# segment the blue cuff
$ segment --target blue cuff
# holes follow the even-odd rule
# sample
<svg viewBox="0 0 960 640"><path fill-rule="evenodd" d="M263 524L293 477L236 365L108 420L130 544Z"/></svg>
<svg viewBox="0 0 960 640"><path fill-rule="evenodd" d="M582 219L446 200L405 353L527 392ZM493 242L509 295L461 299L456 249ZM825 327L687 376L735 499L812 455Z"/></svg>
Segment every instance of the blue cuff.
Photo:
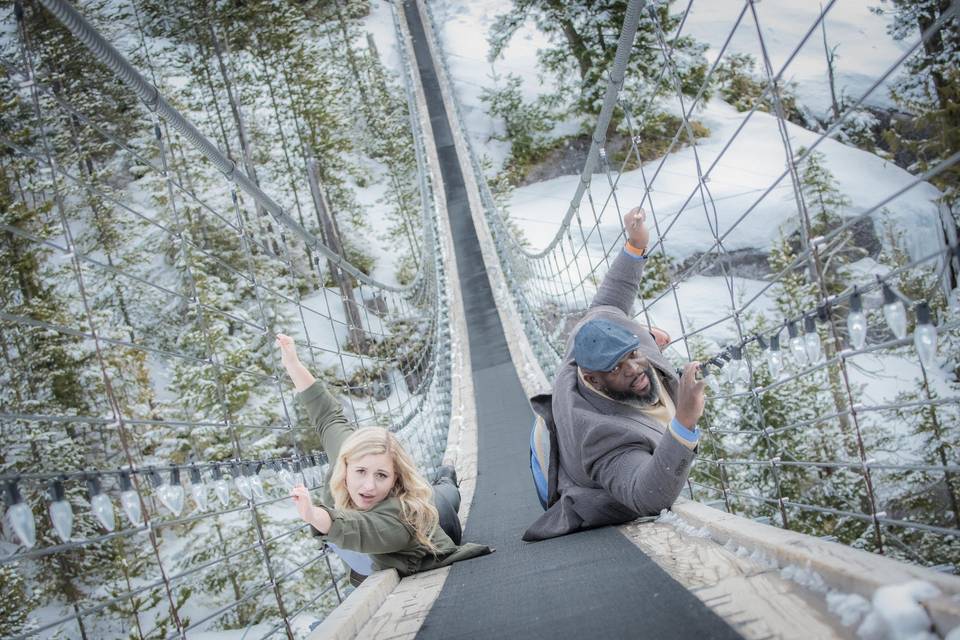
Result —
<svg viewBox="0 0 960 640"><path fill-rule="evenodd" d="M695 426L692 431L683 425L675 418L673 418L671 424L671 428L676 435L682 439L692 444L697 444L699 441L700 433Z"/></svg>

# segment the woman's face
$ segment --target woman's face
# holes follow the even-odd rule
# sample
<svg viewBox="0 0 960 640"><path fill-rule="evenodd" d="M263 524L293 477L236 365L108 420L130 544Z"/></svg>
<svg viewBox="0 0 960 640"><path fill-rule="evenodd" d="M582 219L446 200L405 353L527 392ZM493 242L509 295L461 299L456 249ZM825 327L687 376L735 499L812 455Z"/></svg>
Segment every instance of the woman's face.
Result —
<svg viewBox="0 0 960 640"><path fill-rule="evenodd" d="M346 477L346 485L348 493L353 503L361 510L367 510L378 504L386 498L396 483L396 474L392 458L386 453L380 454L369 454L347 462Z"/></svg>

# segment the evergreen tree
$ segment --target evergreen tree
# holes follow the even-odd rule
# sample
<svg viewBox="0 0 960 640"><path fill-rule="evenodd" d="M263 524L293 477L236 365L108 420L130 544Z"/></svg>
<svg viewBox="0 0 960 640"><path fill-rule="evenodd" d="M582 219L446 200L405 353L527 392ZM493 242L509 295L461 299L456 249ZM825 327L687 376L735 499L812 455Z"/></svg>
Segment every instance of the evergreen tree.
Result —
<svg viewBox="0 0 960 640"><path fill-rule="evenodd" d="M518 29L529 20L550 39L551 46L539 52L539 62L542 68L554 78L563 93L571 99L578 113L595 115L599 110L627 7L623 0L584 0L574 3L566 3L555 0L514 0L512 8L497 18L490 32L490 59L494 60L501 55ZM646 96L672 92L674 88L670 74L660 74L664 62L657 35L658 28L668 40L679 24L680 16L670 14L669 3L663 3L642 12L626 75L629 80L626 91L631 101L642 103ZM705 76L706 64L702 55L704 47L685 35L673 43L672 59L676 67L684 95L696 95Z"/></svg>
<svg viewBox="0 0 960 640"><path fill-rule="evenodd" d="M907 460L921 464L944 467L956 460L960 447L960 410L952 403L936 403L945 396L936 389L944 384L952 396L960 391L957 372L960 361L960 335L955 331L940 332L938 339L938 363L943 363L942 367L928 370L921 365L920 375L911 387L901 390L896 397L896 404L922 403L920 407L913 406L898 408L889 412L890 421L906 428L898 430L895 446ZM950 471L936 472L899 471L886 473L885 486L897 488L886 507L890 516L896 519L919 522L945 528L960 528L960 477ZM960 541L918 530L902 529L895 531L896 543L891 551L909 561L919 561L925 564L955 564L954 571L960 554ZM922 268L903 270L896 283L898 290L908 299L928 302L934 326L942 324L947 308L946 298L942 293L935 271ZM886 247L880 259L893 268L902 269L912 262L903 245L902 233L888 223L886 229ZM897 350L899 355L912 360L916 358L915 350L910 346ZM912 335L916 325L907 328Z"/></svg>
<svg viewBox="0 0 960 640"><path fill-rule="evenodd" d="M960 21L955 13L942 22L942 27L930 33L922 46L907 60L905 72L897 80L891 91L894 102L911 117L898 119L883 135L893 152L895 160L913 173L923 173L960 151ZM947 16L951 7L951 0L881 0L891 9L875 8L879 13L892 13L893 18L887 30L895 40L913 41ZM958 236L960 165L955 163L929 180L942 191L940 216L944 245L956 244ZM960 265L949 264L945 280L949 289L958 285Z"/></svg>
<svg viewBox="0 0 960 640"><path fill-rule="evenodd" d="M521 87L523 82L520 76L508 74L504 80L503 85L495 89L483 88L480 98L487 106L488 113L504 122L504 135L493 135L493 139L510 143L510 155L504 170L509 181L515 185L519 184L524 178L529 164L538 160L551 143L548 137L556 122L557 96L541 96L530 102L524 100Z"/></svg>

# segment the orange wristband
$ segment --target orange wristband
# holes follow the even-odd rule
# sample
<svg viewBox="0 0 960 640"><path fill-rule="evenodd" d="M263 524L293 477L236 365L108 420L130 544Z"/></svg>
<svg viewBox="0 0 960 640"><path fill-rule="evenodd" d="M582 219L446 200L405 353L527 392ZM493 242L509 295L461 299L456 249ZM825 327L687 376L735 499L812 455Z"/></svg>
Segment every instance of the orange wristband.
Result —
<svg viewBox="0 0 960 640"><path fill-rule="evenodd" d="M646 258L646 248L638 249L632 245L628 240L624 245L623 249L625 253L636 259Z"/></svg>

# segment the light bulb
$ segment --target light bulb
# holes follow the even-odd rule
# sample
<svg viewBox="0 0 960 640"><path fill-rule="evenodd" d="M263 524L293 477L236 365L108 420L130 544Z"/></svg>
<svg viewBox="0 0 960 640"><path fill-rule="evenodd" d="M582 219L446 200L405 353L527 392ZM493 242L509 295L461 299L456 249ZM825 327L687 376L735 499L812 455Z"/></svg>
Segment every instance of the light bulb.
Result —
<svg viewBox="0 0 960 640"><path fill-rule="evenodd" d="M767 351L767 358L769 370L772 377L775 380L779 379L783 367L782 356L780 349L779 338L779 333L770 337L769 348Z"/></svg>
<svg viewBox="0 0 960 640"><path fill-rule="evenodd" d="M181 483L179 468L174 467L170 472L168 483L160 488L158 496L163 504L175 517L179 517L183 509L184 503L184 489Z"/></svg>
<svg viewBox="0 0 960 640"><path fill-rule="evenodd" d="M251 490L252 493L255 499L261 500L265 499L265 490L259 472L261 465L261 463L251 462L247 464L247 469L249 473L248 478Z"/></svg>
<svg viewBox="0 0 960 640"><path fill-rule="evenodd" d="M250 500L252 495L252 492L249 481L246 476L242 473L240 464L236 463L233 463L232 468L235 486L243 498Z"/></svg>
<svg viewBox="0 0 960 640"><path fill-rule="evenodd" d="M862 307L862 299L860 294L855 286L850 298L850 310L847 320L847 326L851 345L858 350L862 350L866 342L867 332L867 320Z"/></svg>
<svg viewBox="0 0 960 640"><path fill-rule="evenodd" d="M720 385L718 377L714 372L712 368L708 367L706 364L701 367L701 371L703 378L714 393L719 395L720 391ZM715 364L713 368L717 368Z"/></svg>
<svg viewBox="0 0 960 640"><path fill-rule="evenodd" d="M291 471L287 467L287 463L282 463L278 461L276 464L276 469L277 477L284 487L285 489L289 490L293 488L294 484L294 477Z"/></svg>
<svg viewBox="0 0 960 640"><path fill-rule="evenodd" d="M804 318L804 346L809 364L816 364L820 362L822 355L821 341L817 331L814 316L809 315Z"/></svg>
<svg viewBox="0 0 960 640"><path fill-rule="evenodd" d="M129 471L121 471L119 477L121 493L120 496L120 502L129 522L135 527L139 527L142 523L142 513L140 497L137 492L133 487Z"/></svg>
<svg viewBox="0 0 960 640"><path fill-rule="evenodd" d="M301 457L301 462L300 467L303 484L309 488L315 486L316 482L314 463L313 464L312 456L305 455Z"/></svg>
<svg viewBox="0 0 960 640"><path fill-rule="evenodd" d="M742 364L742 360L738 359L733 359L725 366L724 372L725 380L731 384L736 384L739 377L739 369Z"/></svg>
<svg viewBox="0 0 960 640"><path fill-rule="evenodd" d="M937 339L937 331L931 320L929 305L925 300L917 304L915 311L917 319L917 325L914 331L914 340L918 356L924 368L929 370L936 367Z"/></svg>
<svg viewBox="0 0 960 640"><path fill-rule="evenodd" d="M292 467L295 487L296 486L302 485L307 486L307 480L303 472L302 467L300 460L294 460L292 463Z"/></svg>
<svg viewBox="0 0 960 640"><path fill-rule="evenodd" d="M228 482L223 477L220 465L215 465L212 470L212 474L214 482L214 492L223 507L227 507L230 499L230 491Z"/></svg>
<svg viewBox="0 0 960 640"><path fill-rule="evenodd" d="M318 485L323 482L329 469L329 461L325 451L315 455L315 462L316 466L315 468Z"/></svg>
<svg viewBox="0 0 960 640"><path fill-rule="evenodd" d="M100 482L99 477L92 475L87 475L87 484L89 499L91 510L104 529L111 533L115 528L115 516L112 502L107 494L103 492Z"/></svg>
<svg viewBox="0 0 960 640"><path fill-rule="evenodd" d="M804 338L799 333L796 321L790 321L788 325L789 344L792 355L797 364L801 367L805 366L807 362L807 357Z"/></svg>
<svg viewBox="0 0 960 640"><path fill-rule="evenodd" d="M738 371L740 381L745 384L750 384L751 373L747 361L742 358L743 352L743 348L738 346L734 352L734 356L741 355L740 364Z"/></svg>
<svg viewBox="0 0 960 640"><path fill-rule="evenodd" d="M63 542L69 542L72 536L72 531L74 516L72 508L65 496L65 492L62 480L56 479L51 482L48 493L51 501L49 508L50 519L57 534Z"/></svg>
<svg viewBox="0 0 960 640"><path fill-rule="evenodd" d="M907 331L907 320L905 308L902 302L890 286L885 283L882 286L884 302L883 309L883 314L889 328L898 339L902 339L906 337Z"/></svg>
<svg viewBox="0 0 960 640"><path fill-rule="evenodd" d="M311 481L313 486L318 486L323 481L323 476L321 462L322 459L316 455L307 456L307 466L304 471L309 471L312 477Z"/></svg>
<svg viewBox="0 0 960 640"><path fill-rule="evenodd" d="M32 548L36 542L36 532L34 516L30 507L22 498L18 485L18 480L14 479L7 482L5 486L6 500L8 506L6 514L15 534L22 545L27 548Z"/></svg>
<svg viewBox="0 0 960 640"><path fill-rule="evenodd" d="M191 494L199 511L206 511L208 507L208 489L203 481L201 471L193 464L190 469Z"/></svg>

